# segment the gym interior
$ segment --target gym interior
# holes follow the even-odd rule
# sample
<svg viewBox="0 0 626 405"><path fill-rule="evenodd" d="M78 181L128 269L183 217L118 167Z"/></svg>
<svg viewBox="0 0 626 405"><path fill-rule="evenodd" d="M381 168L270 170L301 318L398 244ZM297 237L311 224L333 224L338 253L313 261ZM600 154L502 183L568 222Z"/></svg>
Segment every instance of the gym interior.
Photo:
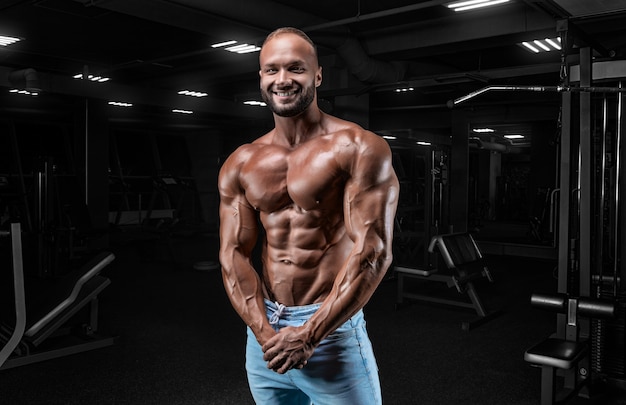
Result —
<svg viewBox="0 0 626 405"><path fill-rule="evenodd" d="M258 47L271 29L288 25L304 29L317 44L324 79L317 96L323 111L358 123L388 140L401 186L394 231L394 262L364 311L378 363L384 402L391 405L525 404L626 404L626 264L621 257L626 241L625 172L626 7L621 0L509 0L490 5L474 2L389 0L318 1L300 5L284 0L201 1L187 0L0 0L0 403L9 405L66 404L252 404L244 369L245 327L225 297L218 260L219 236L217 173L229 153L273 128L272 114L258 102Z"/></svg>

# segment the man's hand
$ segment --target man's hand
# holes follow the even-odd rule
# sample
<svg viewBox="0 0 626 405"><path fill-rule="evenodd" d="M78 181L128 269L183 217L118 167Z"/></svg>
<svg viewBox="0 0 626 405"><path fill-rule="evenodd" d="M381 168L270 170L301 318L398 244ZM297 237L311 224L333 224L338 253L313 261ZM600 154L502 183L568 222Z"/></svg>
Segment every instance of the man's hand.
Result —
<svg viewBox="0 0 626 405"><path fill-rule="evenodd" d="M289 370L294 368L299 369L303 368L307 363L308 359L312 356L314 349L312 345L305 340L305 334L301 327L285 327L279 331L276 335L267 341L262 347L264 354L264 360L268 362L268 367L280 374L284 374Z"/></svg>

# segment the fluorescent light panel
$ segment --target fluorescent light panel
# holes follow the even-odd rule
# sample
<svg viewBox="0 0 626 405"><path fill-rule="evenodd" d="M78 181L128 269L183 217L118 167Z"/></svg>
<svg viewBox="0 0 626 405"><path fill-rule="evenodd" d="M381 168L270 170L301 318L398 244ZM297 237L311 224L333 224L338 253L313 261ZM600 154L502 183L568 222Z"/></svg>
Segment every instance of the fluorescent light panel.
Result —
<svg viewBox="0 0 626 405"><path fill-rule="evenodd" d="M508 2L510 0L468 0L466 1L457 2L448 4L447 7L454 10L456 12L460 11L464 11L473 9L486 7L504 3Z"/></svg>
<svg viewBox="0 0 626 405"><path fill-rule="evenodd" d="M21 89L13 89L9 90L10 93L34 96L36 96L39 94L36 92L32 92L27 90Z"/></svg>
<svg viewBox="0 0 626 405"><path fill-rule="evenodd" d="M1 36L0 34L0 46L7 46L20 41L21 39L19 38L7 36Z"/></svg>
<svg viewBox="0 0 626 405"><path fill-rule="evenodd" d="M197 97L204 97L208 96L208 94L204 92L195 91L187 90L182 90L178 92L179 95L183 95Z"/></svg>
<svg viewBox="0 0 626 405"><path fill-rule="evenodd" d="M511 134L507 135L504 135L505 138L510 139L523 139L524 137L523 135L517 134Z"/></svg>
<svg viewBox="0 0 626 405"><path fill-rule="evenodd" d="M172 109L173 114L174 113L189 114L193 114L193 111L189 110L179 109Z"/></svg>
<svg viewBox="0 0 626 405"><path fill-rule="evenodd" d="M98 82L102 83L110 80L110 78L101 76L97 76L89 74L87 78L91 81ZM73 78L78 79L83 79L83 74L81 73L74 75Z"/></svg>
<svg viewBox="0 0 626 405"><path fill-rule="evenodd" d="M115 101L109 101L108 104L110 105L122 107L130 107L134 104L131 103Z"/></svg>
<svg viewBox="0 0 626 405"><path fill-rule="evenodd" d="M244 101L243 104L252 106L256 106L265 107L266 105L266 103L261 101L251 100L247 100L249 101Z"/></svg>
<svg viewBox="0 0 626 405"><path fill-rule="evenodd" d="M219 42L221 43L212 44L211 47L216 48L218 48L230 45L237 43L237 41L233 40L228 40L230 41Z"/></svg>
<svg viewBox="0 0 626 405"><path fill-rule="evenodd" d="M561 42L560 38L546 38L544 39L538 39L530 41L525 41L518 44L528 51L535 53L546 52L550 52L556 50L561 50Z"/></svg>
<svg viewBox="0 0 626 405"><path fill-rule="evenodd" d="M211 47L216 48L220 48L226 51L234 53L243 54L259 51L261 48L255 45L248 44L246 43L238 44L238 41L234 40L230 40L211 45Z"/></svg>
<svg viewBox="0 0 626 405"><path fill-rule="evenodd" d="M476 133L491 133L495 132L495 130L490 128L475 128L471 130Z"/></svg>

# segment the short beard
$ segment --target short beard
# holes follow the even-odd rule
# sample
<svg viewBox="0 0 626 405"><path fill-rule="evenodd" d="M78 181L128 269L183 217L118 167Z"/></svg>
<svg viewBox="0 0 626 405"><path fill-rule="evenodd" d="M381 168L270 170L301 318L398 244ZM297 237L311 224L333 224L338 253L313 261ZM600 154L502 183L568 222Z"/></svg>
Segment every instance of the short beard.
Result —
<svg viewBox="0 0 626 405"><path fill-rule="evenodd" d="M283 117L294 117L306 110L313 101L315 96L315 86L313 85L302 89L302 91L294 104L284 106L274 102L271 91L261 89L261 95L263 99L272 112L277 115Z"/></svg>

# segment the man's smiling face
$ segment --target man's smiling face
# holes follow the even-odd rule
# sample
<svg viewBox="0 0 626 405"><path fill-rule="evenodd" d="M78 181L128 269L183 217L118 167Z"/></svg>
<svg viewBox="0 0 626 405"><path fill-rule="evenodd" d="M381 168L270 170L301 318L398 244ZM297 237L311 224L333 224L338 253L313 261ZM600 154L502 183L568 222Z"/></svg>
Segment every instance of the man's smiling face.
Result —
<svg viewBox="0 0 626 405"><path fill-rule="evenodd" d="M321 83L321 72L314 49L307 41L295 34L285 33L273 38L264 45L260 54L260 86L262 98L274 114L284 117L290 117L298 115L307 109L316 98L316 89Z"/></svg>

